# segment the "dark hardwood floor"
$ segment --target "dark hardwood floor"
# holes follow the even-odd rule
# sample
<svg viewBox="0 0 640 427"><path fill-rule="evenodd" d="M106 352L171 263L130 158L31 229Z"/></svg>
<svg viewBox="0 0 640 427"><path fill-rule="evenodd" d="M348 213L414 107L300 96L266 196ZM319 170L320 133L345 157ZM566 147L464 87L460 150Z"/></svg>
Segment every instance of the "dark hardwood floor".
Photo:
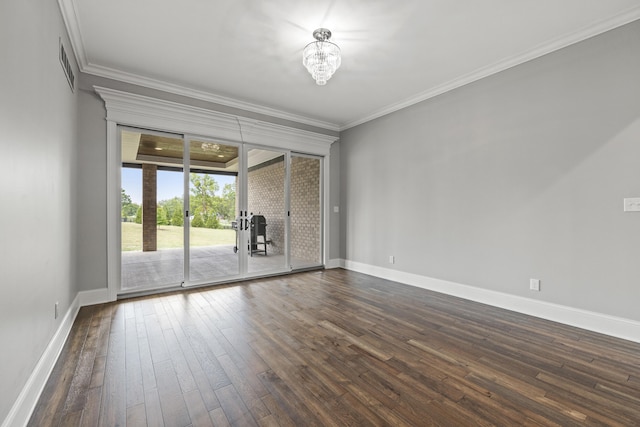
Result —
<svg viewBox="0 0 640 427"><path fill-rule="evenodd" d="M640 425L640 344L629 342L448 296L338 269L253 281L227 286L188 291L81 308L67 343L30 421L31 426L257 426L434 425L450 426L589 425L626 426Z"/></svg>

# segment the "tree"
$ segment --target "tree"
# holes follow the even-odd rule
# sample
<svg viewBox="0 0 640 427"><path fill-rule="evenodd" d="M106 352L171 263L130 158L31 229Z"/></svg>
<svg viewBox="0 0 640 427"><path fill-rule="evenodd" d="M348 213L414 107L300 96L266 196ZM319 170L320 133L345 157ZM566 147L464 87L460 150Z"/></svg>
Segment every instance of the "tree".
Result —
<svg viewBox="0 0 640 427"><path fill-rule="evenodd" d="M203 228L205 227L205 223L200 215L194 215L193 218L190 223L191 227L199 228Z"/></svg>
<svg viewBox="0 0 640 427"><path fill-rule="evenodd" d="M216 229L220 228L220 223L218 217L214 214L215 215L210 215L207 219L205 226L207 228Z"/></svg>
<svg viewBox="0 0 640 427"><path fill-rule="evenodd" d="M192 227L208 227L210 224L214 229L215 223L219 228L219 222L217 222L217 211L216 207L217 203L217 198L215 194L219 189L219 185L211 175L207 174L202 174L190 173L191 188L190 209L193 215L193 219L191 223ZM210 219L215 216L216 219Z"/></svg>
<svg viewBox="0 0 640 427"><path fill-rule="evenodd" d="M167 217L169 225L182 226L183 224L183 199L180 197L174 197L174 198L167 200L160 201L158 204L164 208L166 212Z"/></svg>
<svg viewBox="0 0 640 427"><path fill-rule="evenodd" d="M136 212L135 219L135 223L138 224L142 224L142 205L140 205L137 210Z"/></svg>
<svg viewBox="0 0 640 427"><path fill-rule="evenodd" d="M222 217L229 221L234 219L236 215L235 208L236 210L236 197L235 184L225 184L225 185L222 191L220 213Z"/></svg>
<svg viewBox="0 0 640 427"><path fill-rule="evenodd" d="M183 226L184 224L184 220L182 210L174 210L174 211L170 218L170 224L174 226Z"/></svg>
<svg viewBox="0 0 640 427"><path fill-rule="evenodd" d="M158 225L168 225L169 221L168 223L167 213L163 206L157 206L156 213L157 226Z"/></svg>
<svg viewBox="0 0 640 427"><path fill-rule="evenodd" d="M136 215L139 205L133 203L130 196L126 193L124 189L121 189L121 214L122 218L127 218Z"/></svg>
<svg viewBox="0 0 640 427"><path fill-rule="evenodd" d="M121 188L121 203L122 205L131 204L132 202L131 197L126 193L124 189Z"/></svg>

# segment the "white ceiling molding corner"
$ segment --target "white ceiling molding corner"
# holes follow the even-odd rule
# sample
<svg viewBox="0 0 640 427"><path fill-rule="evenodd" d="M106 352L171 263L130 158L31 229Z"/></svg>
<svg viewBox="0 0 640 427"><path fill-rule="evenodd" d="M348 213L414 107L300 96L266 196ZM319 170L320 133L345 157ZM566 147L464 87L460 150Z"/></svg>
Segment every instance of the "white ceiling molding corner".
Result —
<svg viewBox="0 0 640 427"><path fill-rule="evenodd" d="M601 22L535 47L527 52L495 63L477 70L399 102L373 112L366 116L340 126L339 130L343 131L410 106L463 86L473 82L516 66L585 40L634 21L640 19L640 5L617 15L611 19Z"/></svg>
<svg viewBox="0 0 640 427"><path fill-rule="evenodd" d="M93 88L104 101L107 113L106 119L117 124L175 133L186 133L219 138L236 141L240 141L240 134L236 117L182 104L97 86Z"/></svg>
<svg viewBox="0 0 640 427"><path fill-rule="evenodd" d="M105 102L107 113L107 120L118 124L176 133L193 134L191 135L238 142L244 142L300 151L311 154L328 155L332 144L338 137L255 120L173 102L97 86L93 86L95 90Z"/></svg>
<svg viewBox="0 0 640 427"><path fill-rule="evenodd" d="M64 23L66 27L69 36L76 61L81 72L84 72L88 64L79 24L78 17L73 0L58 0L58 3Z"/></svg>

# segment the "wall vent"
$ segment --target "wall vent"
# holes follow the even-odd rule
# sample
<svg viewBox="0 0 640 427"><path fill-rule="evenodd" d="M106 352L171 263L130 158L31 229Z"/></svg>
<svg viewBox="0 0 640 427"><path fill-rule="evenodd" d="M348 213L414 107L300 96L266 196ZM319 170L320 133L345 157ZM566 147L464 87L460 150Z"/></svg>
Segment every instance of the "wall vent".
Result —
<svg viewBox="0 0 640 427"><path fill-rule="evenodd" d="M59 40L59 59L68 82L73 93L74 90L75 78L71 64L69 59L67 55L63 44L60 37Z"/></svg>

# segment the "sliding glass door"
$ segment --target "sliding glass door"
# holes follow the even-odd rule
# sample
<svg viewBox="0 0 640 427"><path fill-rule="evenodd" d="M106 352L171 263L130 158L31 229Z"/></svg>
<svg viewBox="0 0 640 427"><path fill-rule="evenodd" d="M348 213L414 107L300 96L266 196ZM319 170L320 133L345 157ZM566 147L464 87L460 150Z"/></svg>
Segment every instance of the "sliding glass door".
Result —
<svg viewBox="0 0 640 427"><path fill-rule="evenodd" d="M156 289L223 282L235 279L281 273L298 268L305 268L322 265L322 249L321 158L301 155L292 155L287 151L219 140L119 127L121 162L121 280L120 291L124 293L145 292Z"/></svg>

